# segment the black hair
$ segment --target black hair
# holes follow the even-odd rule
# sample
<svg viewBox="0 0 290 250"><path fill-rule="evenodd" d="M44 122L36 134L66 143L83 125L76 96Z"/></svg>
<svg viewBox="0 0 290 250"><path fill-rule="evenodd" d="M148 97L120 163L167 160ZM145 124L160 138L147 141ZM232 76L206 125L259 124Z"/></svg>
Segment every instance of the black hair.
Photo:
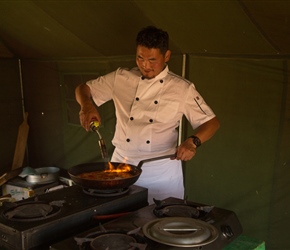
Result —
<svg viewBox="0 0 290 250"><path fill-rule="evenodd" d="M139 31L136 38L136 46L140 45L150 49L155 48L160 49L161 54L165 54L166 52L169 48L169 36L167 32L157 28L153 26L148 26Z"/></svg>

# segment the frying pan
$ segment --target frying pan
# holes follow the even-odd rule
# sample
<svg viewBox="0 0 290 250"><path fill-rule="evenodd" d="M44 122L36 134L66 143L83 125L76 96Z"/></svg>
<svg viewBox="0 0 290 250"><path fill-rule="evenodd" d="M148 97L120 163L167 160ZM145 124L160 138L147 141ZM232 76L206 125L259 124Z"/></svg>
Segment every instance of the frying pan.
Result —
<svg viewBox="0 0 290 250"><path fill-rule="evenodd" d="M106 170L108 166L108 162L100 162L88 163L80 164L70 168L68 171L70 178L78 185L82 186L83 188L87 188L103 190L112 190L126 188L130 186L135 183L138 179L142 172L141 166L142 168L143 163L168 158L175 158L176 156L175 154L171 154L143 160L136 166L129 164L125 164L132 169L128 172L133 176L128 178L117 179L107 180L109 179L101 180L95 180L82 178L77 175L84 173L98 171L102 171ZM110 162L114 170L126 163Z"/></svg>

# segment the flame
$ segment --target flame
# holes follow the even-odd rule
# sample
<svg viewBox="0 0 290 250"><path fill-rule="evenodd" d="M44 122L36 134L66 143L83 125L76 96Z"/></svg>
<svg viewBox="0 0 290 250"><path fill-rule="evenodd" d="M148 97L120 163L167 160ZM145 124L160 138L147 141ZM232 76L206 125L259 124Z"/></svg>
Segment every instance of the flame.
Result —
<svg viewBox="0 0 290 250"><path fill-rule="evenodd" d="M120 163L117 167L113 167L115 166L110 162L108 162L108 169L104 171L107 172L130 172L131 170L131 166L125 163Z"/></svg>

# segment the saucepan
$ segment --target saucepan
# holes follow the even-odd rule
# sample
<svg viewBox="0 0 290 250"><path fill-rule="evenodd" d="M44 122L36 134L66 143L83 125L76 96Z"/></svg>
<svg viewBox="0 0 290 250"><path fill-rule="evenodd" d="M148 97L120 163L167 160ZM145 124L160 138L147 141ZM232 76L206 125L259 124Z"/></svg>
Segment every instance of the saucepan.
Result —
<svg viewBox="0 0 290 250"><path fill-rule="evenodd" d="M138 179L142 172L141 166L146 162L155 161L168 158L175 158L176 156L175 154L171 154L143 160L136 166L129 164L125 164L131 169L127 172L131 175L127 178L122 178L98 180L83 178L79 176L83 173L87 173L96 171L100 171L105 172L108 168L108 164L110 164L110 169L114 170L124 166L125 163L113 162L100 162L88 163L80 164L70 168L68 171L69 176L76 184L85 188L97 189L102 190L110 190L126 188L130 186L135 183Z"/></svg>
<svg viewBox="0 0 290 250"><path fill-rule="evenodd" d="M26 181L33 184L46 184L54 182L58 180L59 174L60 169L57 167L52 166L48 167L43 167L34 169L33 168L31 172L27 174Z"/></svg>

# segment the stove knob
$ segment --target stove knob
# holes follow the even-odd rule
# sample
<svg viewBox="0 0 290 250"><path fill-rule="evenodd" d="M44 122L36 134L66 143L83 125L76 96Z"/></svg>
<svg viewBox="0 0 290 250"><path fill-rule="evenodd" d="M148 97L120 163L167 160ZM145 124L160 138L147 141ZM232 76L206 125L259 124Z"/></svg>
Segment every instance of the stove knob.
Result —
<svg viewBox="0 0 290 250"><path fill-rule="evenodd" d="M234 235L234 233L231 227L227 225L222 225L221 228L221 232L223 236L227 239L229 239L233 237Z"/></svg>

